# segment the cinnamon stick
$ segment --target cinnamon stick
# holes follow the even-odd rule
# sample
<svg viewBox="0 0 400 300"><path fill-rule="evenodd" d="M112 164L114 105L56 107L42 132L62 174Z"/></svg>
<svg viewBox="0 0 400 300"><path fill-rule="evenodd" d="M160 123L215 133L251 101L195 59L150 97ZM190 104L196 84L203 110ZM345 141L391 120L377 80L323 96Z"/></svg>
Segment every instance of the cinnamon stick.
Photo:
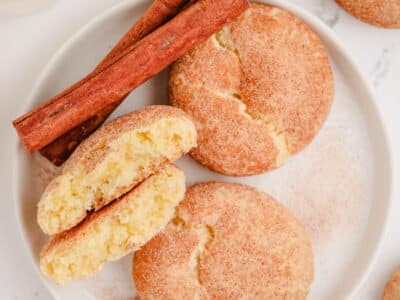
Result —
<svg viewBox="0 0 400 300"><path fill-rule="evenodd" d="M29 113L15 120L14 125L24 145L29 152L33 152L45 146L73 128L104 110L107 106L115 104L135 88L151 77L159 72L187 51L202 42L228 22L235 18L248 7L248 0L200 0L187 8L170 21L128 48L122 57L93 76L89 76L88 80L72 91L56 99L52 99Z"/></svg>
<svg viewBox="0 0 400 300"><path fill-rule="evenodd" d="M122 55L123 51L153 31L168 19L176 14L178 11L188 0L155 0L146 12L119 41L105 58L100 63L96 69L100 69L107 66Z"/></svg>
<svg viewBox="0 0 400 300"><path fill-rule="evenodd" d="M127 48L154 30L167 20L176 14L181 7L186 4L187 0L155 0L145 13L130 29L119 41L103 60L100 63L93 72L96 74L117 60ZM97 114L67 132L40 150L41 154L54 164L58 166L64 162L74 150L79 143L99 127L118 106L124 99L123 97L119 102L106 107ZM60 96L66 95L88 80L87 76L84 80L79 82L63 92Z"/></svg>

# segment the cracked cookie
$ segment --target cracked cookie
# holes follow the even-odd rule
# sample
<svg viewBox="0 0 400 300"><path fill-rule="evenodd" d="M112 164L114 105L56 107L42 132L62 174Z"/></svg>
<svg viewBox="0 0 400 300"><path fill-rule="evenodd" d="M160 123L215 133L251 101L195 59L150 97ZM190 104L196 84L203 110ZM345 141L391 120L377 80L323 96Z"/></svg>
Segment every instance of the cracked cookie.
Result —
<svg viewBox="0 0 400 300"><path fill-rule="evenodd" d="M271 6L259 4L251 4L250 8L234 21L215 34L203 44L190 51L172 66L169 79L169 94L172 105L181 108L191 116L198 131L198 146L190 152L191 156L199 162L210 169L226 175L237 176L253 175L274 169L282 165L288 157L302 150L314 137L325 121L333 101L334 87L333 76L326 51L321 40L304 22L287 12Z"/></svg>
<svg viewBox="0 0 400 300"><path fill-rule="evenodd" d="M311 242L304 228L291 214L288 210L271 197L248 186L239 184L210 182L194 185L188 189L183 200L177 208L175 217L166 228L134 254L132 274L140 299L302 299L306 299L313 277L313 256Z"/></svg>

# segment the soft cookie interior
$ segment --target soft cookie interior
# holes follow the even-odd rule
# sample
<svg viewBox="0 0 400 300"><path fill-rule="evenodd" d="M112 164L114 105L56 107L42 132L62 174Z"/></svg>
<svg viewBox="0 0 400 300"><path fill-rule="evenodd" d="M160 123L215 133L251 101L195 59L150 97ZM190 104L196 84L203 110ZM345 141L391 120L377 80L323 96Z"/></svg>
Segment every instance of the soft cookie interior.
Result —
<svg viewBox="0 0 400 300"><path fill-rule="evenodd" d="M196 135L194 127L189 120L182 118L165 118L159 120L147 127L127 132L116 139L110 142L105 139L94 145L87 156L97 157L99 161L94 162L94 168L87 173L83 164L77 166L74 171L65 173L55 179L46 190L38 206L38 223L45 233L54 234L72 227L84 219L88 211L95 210L103 206L130 189L136 184L153 173L155 169L169 161L174 160L191 149L196 143Z"/></svg>
<svg viewBox="0 0 400 300"><path fill-rule="evenodd" d="M169 164L163 170L149 178L136 188L120 199L98 212L94 213L78 226L68 231L55 236L47 246L43 249L40 263L41 271L58 283L65 283L74 279L85 278L98 272L107 260L115 260L140 247L166 226L169 220L173 217L175 208L184 195L185 189L185 175L181 170Z"/></svg>

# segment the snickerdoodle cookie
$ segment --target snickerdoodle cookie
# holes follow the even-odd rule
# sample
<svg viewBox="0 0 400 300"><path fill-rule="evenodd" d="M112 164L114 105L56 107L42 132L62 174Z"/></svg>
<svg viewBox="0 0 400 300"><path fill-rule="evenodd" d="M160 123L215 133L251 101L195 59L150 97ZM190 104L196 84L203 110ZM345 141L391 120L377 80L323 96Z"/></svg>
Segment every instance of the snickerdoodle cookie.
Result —
<svg viewBox="0 0 400 300"><path fill-rule="evenodd" d="M384 291L381 299L384 300L400 300L400 268L399 268L392 274L384 289Z"/></svg>
<svg viewBox="0 0 400 300"><path fill-rule="evenodd" d="M257 174L274 169L283 164L287 157L300 151L313 139L326 119L333 100L334 88L333 76L326 51L321 40L304 22L288 12L267 5L251 4L250 8L237 19L214 35L203 44L192 50L174 64L170 72L169 85L170 100L173 105L182 109L192 117L198 131L198 147L191 151L192 157L205 166L220 173L233 176L241 176Z"/></svg>
<svg viewBox="0 0 400 300"><path fill-rule="evenodd" d="M195 185L188 189L184 199L177 208L175 218L167 225L166 229L155 237L134 255L133 276L140 299L306 299L313 277L313 256L311 244L303 226L292 216L290 212L271 197L251 187L239 184L210 182Z"/></svg>
<svg viewBox="0 0 400 300"><path fill-rule="evenodd" d="M196 145L197 134L194 124L183 111L169 106L162 106L158 105L144 108L130 113L108 122L77 147L69 159L65 162L62 173L49 184L41 197L38 207L38 222L42 230L49 235L56 234L69 229L81 222L87 215L89 211L96 211L127 192L146 178L155 173L168 163L178 159Z"/></svg>
<svg viewBox="0 0 400 300"><path fill-rule="evenodd" d="M125 195L99 211L93 213L77 226L54 236L46 246L42 249L40 259L40 268L45 275L57 283L63 284L75 280L89 277L97 273L107 261L116 260L133 251L138 249L164 228L174 215L175 208L184 197L185 189L185 177L184 172L172 165L167 165L157 173L151 176Z"/></svg>
<svg viewBox="0 0 400 300"><path fill-rule="evenodd" d="M388 28L400 28L400 0L335 0L339 5L350 14L362 21L376 26Z"/></svg>

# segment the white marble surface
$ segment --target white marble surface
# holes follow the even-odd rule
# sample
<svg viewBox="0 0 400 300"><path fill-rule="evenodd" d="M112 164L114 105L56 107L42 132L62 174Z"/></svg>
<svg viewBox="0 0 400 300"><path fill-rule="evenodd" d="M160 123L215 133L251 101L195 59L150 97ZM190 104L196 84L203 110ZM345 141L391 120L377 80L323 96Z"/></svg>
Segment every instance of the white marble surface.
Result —
<svg viewBox="0 0 400 300"><path fill-rule="evenodd" d="M54 4L48 9L30 16L21 16L21 11L16 12L17 17L10 17L13 11L2 12L2 4L8 1L0 0L0 67L0 117L3 122L0 132L3 153L0 157L0 187L3 196L0 206L0 299L52 299L38 279L25 249L18 229L13 205L11 187L11 167L12 147L15 141L15 133L10 125L40 72L48 60L63 43L67 39L82 26L98 14L121 0L48 0ZM338 8L332 0L291 0L320 18L334 30L376 90L378 104L384 116L393 148L395 178L399 179L400 161L400 76L400 30L386 30L370 26L354 19ZM394 192L394 199L387 238L372 272L354 299L379 299L384 284L388 276L400 263L400 189L395 185Z"/></svg>

